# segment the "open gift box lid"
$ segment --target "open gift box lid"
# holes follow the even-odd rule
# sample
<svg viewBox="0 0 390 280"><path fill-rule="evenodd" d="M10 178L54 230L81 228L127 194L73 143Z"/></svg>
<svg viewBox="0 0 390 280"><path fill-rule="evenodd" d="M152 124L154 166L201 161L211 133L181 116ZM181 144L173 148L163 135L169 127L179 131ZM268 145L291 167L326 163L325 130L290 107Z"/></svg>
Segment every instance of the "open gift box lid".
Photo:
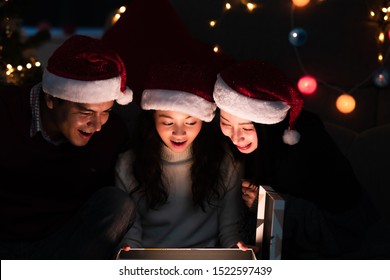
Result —
<svg viewBox="0 0 390 280"><path fill-rule="evenodd" d="M147 259L160 260L164 259L169 260L238 260L256 260L256 257L252 249L246 250L248 251L243 251L237 248L134 248L128 251L120 250L117 255L117 259L128 259L145 260Z"/></svg>

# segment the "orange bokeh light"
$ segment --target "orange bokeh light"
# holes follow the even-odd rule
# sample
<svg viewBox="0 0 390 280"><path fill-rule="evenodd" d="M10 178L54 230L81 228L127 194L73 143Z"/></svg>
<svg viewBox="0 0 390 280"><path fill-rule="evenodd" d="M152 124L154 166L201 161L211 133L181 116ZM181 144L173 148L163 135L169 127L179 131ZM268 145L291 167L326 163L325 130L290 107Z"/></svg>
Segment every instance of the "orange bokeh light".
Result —
<svg viewBox="0 0 390 280"><path fill-rule="evenodd" d="M337 98L336 102L336 106L338 110L342 113L346 114L350 113L355 110L356 102L355 100L351 95L347 94L342 94Z"/></svg>
<svg viewBox="0 0 390 280"><path fill-rule="evenodd" d="M307 5L308 3L309 5L310 0L292 0L293 4L298 7L303 7Z"/></svg>

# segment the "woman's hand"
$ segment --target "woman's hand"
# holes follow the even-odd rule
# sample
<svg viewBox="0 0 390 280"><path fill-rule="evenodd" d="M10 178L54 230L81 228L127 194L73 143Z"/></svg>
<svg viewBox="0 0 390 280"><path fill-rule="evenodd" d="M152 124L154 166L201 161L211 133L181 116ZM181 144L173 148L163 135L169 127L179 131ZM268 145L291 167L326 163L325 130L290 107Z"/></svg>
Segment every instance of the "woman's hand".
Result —
<svg viewBox="0 0 390 280"><path fill-rule="evenodd" d="M125 251L130 251L131 249L131 247L129 245L125 244L122 246L122 250Z"/></svg>
<svg viewBox="0 0 390 280"><path fill-rule="evenodd" d="M252 208L254 203L258 197L258 190L259 190L258 186L253 185L250 181L243 179L242 180L242 197L244 201L248 208Z"/></svg>
<svg viewBox="0 0 390 280"><path fill-rule="evenodd" d="M237 242L236 246L243 251L245 251L249 249L252 249L256 256L260 251L259 247L251 245L246 245L244 242L240 241L238 242Z"/></svg>

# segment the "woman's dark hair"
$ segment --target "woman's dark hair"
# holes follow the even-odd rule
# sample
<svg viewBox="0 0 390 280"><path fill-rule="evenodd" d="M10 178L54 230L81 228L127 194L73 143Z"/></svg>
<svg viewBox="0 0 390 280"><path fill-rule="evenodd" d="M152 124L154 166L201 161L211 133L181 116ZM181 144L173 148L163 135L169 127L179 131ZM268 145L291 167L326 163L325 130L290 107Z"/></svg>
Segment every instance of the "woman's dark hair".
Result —
<svg viewBox="0 0 390 280"><path fill-rule="evenodd" d="M132 192L138 192L145 196L150 208L155 209L166 202L169 194L168 187L163 184L161 156L163 142L161 140L155 127L154 118L155 110L146 110L141 112L137 123L134 143L135 159L133 166L135 175L138 185ZM203 122L201 131L195 139L192 145L193 161L191 169L192 191L194 204L198 205L204 209L206 203L212 206L212 201L222 197L226 189L221 176L221 165L225 154L225 150L218 132L218 127L213 123Z"/></svg>

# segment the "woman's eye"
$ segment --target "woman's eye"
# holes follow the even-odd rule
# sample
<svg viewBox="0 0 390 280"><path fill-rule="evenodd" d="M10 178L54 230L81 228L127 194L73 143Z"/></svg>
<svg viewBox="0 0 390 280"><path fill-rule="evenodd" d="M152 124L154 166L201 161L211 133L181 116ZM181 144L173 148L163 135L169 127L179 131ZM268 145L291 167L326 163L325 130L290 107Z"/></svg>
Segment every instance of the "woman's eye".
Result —
<svg viewBox="0 0 390 280"><path fill-rule="evenodd" d="M170 122L162 122L163 125L168 126L172 125L174 123Z"/></svg>
<svg viewBox="0 0 390 280"><path fill-rule="evenodd" d="M185 123L188 124L186 125L192 126L196 124L196 121L192 122Z"/></svg>
<svg viewBox="0 0 390 280"><path fill-rule="evenodd" d="M255 129L253 128L243 128L244 131L253 131Z"/></svg>

